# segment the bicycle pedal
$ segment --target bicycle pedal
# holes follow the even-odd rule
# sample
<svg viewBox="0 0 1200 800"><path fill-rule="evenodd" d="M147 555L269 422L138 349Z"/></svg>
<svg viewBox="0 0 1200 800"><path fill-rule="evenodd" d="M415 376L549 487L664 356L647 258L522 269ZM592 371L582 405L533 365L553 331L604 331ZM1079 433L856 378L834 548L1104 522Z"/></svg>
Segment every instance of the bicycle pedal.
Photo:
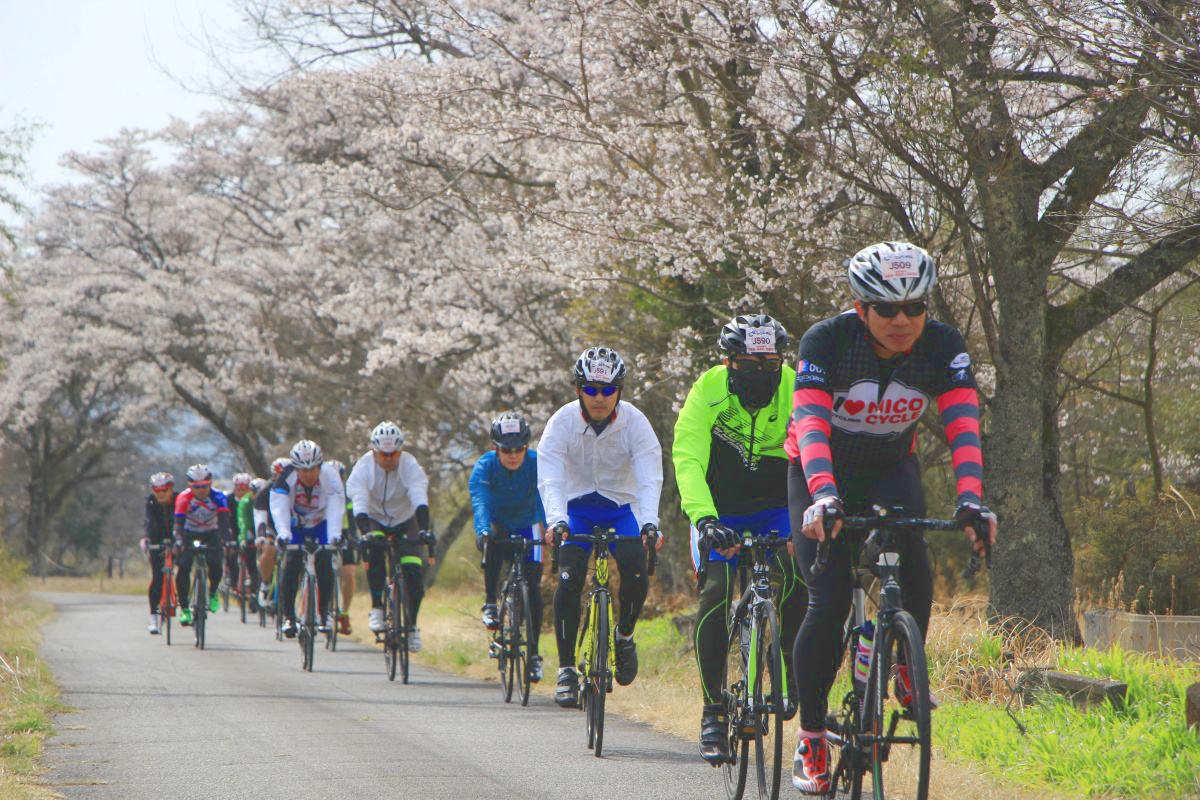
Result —
<svg viewBox="0 0 1200 800"><path fill-rule="evenodd" d="M501 649L496 641L489 644L489 658L494 659L499 659L502 653Z"/></svg>

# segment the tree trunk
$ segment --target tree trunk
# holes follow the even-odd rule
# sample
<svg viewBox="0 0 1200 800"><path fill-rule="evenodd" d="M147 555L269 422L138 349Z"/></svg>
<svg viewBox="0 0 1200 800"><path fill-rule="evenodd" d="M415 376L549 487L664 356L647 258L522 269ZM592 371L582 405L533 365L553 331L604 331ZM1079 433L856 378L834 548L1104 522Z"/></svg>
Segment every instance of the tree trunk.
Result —
<svg viewBox="0 0 1200 800"><path fill-rule="evenodd" d="M473 507L469 504L461 507L443 530L439 533L435 549L435 562L426 569L424 575L424 582L427 588L433 585L442 564L450 548L461 533L468 521L473 520Z"/></svg>
<svg viewBox="0 0 1200 800"><path fill-rule="evenodd" d="M995 614L1002 620L1016 617L1044 629L1056 638L1076 642L1080 639L1073 609L1073 561L1070 538L1061 513L1059 491L1059 440L1057 424L1057 361L1047 364L1045 280L1030 280L1019 265L996 272L997 282L1002 283L999 336L1001 358L997 364L997 385L986 443L986 492L1002 514L991 579L991 599ZM1031 418L1030 409L1041 408L1041 419Z"/></svg>

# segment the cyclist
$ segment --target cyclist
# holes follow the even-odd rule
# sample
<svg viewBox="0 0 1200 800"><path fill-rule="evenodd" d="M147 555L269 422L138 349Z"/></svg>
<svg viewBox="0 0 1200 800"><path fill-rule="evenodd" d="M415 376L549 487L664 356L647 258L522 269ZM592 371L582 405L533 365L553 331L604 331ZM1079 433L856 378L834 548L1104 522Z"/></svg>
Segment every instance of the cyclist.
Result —
<svg viewBox="0 0 1200 800"><path fill-rule="evenodd" d="M845 262L854 309L811 326L801 341L795 386L793 420L786 447L792 460L788 475L792 534L796 556L809 592L809 608L794 645L795 673L799 683L800 728L792 778L796 788L811 795L829 791L830 772L825 730L828 694L836 675L843 626L851 602L850 544L839 536L841 520L833 524L829 568L817 577L811 572L820 541L824 539L823 517L868 512L872 504L902 508L908 516L925 516L926 506L915 449L915 426L932 399L936 401L950 444L958 495L956 516L977 550L982 552L984 530L994 543L996 532L995 518L982 504L982 467L978 403L970 359L963 336L949 325L927 318L928 296L936 282L936 266L926 250L905 242L882 242L861 250ZM932 575L923 536L908 536L900 540L903 605L926 634L932 599ZM903 665L894 672L898 700L911 702L911 689Z"/></svg>
<svg viewBox="0 0 1200 800"><path fill-rule="evenodd" d="M290 451L290 462L272 482L270 497L270 512L275 525L279 550L312 538L319 544L338 544L342 535L342 509L345 503L343 486L335 467L323 463L322 449L311 440L299 440ZM280 631L290 639L296 636L295 601L300 573L304 565L304 555L299 548L286 549L280 587L280 599L285 617ZM329 631L328 609L333 588L332 554L326 550L315 554L315 567L321 606L318 610L320 631Z"/></svg>
<svg viewBox="0 0 1200 800"><path fill-rule="evenodd" d="M234 475L232 483L232 497L228 497L230 508L231 520L229 538L226 544L225 557L225 573L227 584L231 589L239 576L238 550L243 539L243 534L240 527L240 518L237 512L238 506L242 498L249 494L252 477L247 473L241 472ZM236 587L239 592L242 587Z"/></svg>
<svg viewBox="0 0 1200 800"><path fill-rule="evenodd" d="M540 541L545 529L545 515L537 488L537 453L527 447L532 433L523 416L510 412L499 415L491 425L492 451L483 455L474 466L469 482L469 490L473 507L477 547L486 554L484 570L485 584L485 603L482 609L484 627L494 630L499 624L496 602L498 583L503 564L513 558L513 545L499 543L487 544L491 535L513 535ZM524 572L530 588L529 596L533 626L533 639L529 644L531 680L540 682L543 672L538 648L543 612L541 585L543 569L541 545L528 550Z"/></svg>
<svg viewBox="0 0 1200 800"><path fill-rule="evenodd" d="M275 533L276 529L270 511L270 492L272 483L286 466L290 466L290 459L286 457L279 457L272 462L272 473L274 477L267 482L263 489L256 493L253 508L253 518L255 534L255 543L258 550L258 565L260 577L260 592L259 601L262 606L270 607L272 600L272 586L276 560Z"/></svg>
<svg viewBox="0 0 1200 800"><path fill-rule="evenodd" d="M733 317L720 331L718 342L722 363L704 373L690 391L676 421L672 456L683 510L692 522L691 543L693 563L699 567L699 537L707 535L715 548L709 554L708 580L701 592L695 635L695 648L703 697L700 751L706 762L719 763L727 757L725 709L722 696L731 602L738 560L737 535L744 531L790 537L787 486L788 457L784 449L791 412L791 395L795 371L783 363L789 335L781 324L763 313ZM786 670L790 676L790 646L803 618L807 596L791 556L776 559L775 579Z"/></svg>
<svg viewBox="0 0 1200 800"><path fill-rule="evenodd" d="M192 613L189 606L190 578L194 551L189 547L184 547L185 541L198 540L207 545L205 558L208 569L210 603L209 610L214 613L219 609L218 586L222 576L222 543L227 540L230 527L230 516L226 495L212 488L212 473L204 464L194 464L187 469L188 489L178 495L175 507L173 534L176 550L179 550L176 584L180 607L180 624L186 626L192 623Z"/></svg>
<svg viewBox="0 0 1200 800"><path fill-rule="evenodd" d="M147 551L149 545L162 545L172 540L173 517L177 494L174 490L174 477L166 472L156 472L149 478L151 493L146 499L145 506L144 538L140 541L143 552ZM159 634L157 615L159 601L162 597L163 565L163 555L161 550L149 554L152 577L148 592L150 611L148 630L150 634Z"/></svg>
<svg viewBox="0 0 1200 800"><path fill-rule="evenodd" d="M371 450L361 457L351 471L347 486L356 525L364 543L364 559L372 604L368 624L371 631L377 633L384 630L383 601L386 580L386 538L400 535L409 536L416 532L430 536L431 526L427 492L428 478L415 457L403 450L404 438L399 426L386 420L375 427L370 436ZM419 544L400 547L401 569L408 587L414 630L409 633L409 650L418 653L421 648L420 630L415 627L423 594L424 559Z"/></svg>
<svg viewBox="0 0 1200 800"><path fill-rule="evenodd" d="M340 550L341 560L340 581L342 596L341 610L337 622L340 633L348 635L352 632L349 613L352 600L356 590L356 567L359 555L359 544L352 521L350 501L347 497L343 518L343 529L342 546ZM346 469L344 463L339 460L330 460L329 463L337 469L344 484Z"/></svg>
<svg viewBox="0 0 1200 800"><path fill-rule="evenodd" d="M663 478L661 445L646 416L631 404L620 400L627 369L618 352L606 347L593 347L583 352L574 365L573 375L578 403L567 403L551 417L539 443L538 486L550 528L545 535L549 546L556 534L565 542L559 554L560 578L553 602L559 663L555 702L565 708L579 705L579 679L574 664L574 647L580 619L580 602L591 545L569 542L570 534L591 534L595 525L614 529L623 540L610 546L620 574L620 616L616 631L615 678L622 686L633 682L638 668L633 632L648 591L647 560L643 544L647 537L658 532L658 509ZM659 535L656 548L661 549L664 540Z"/></svg>
<svg viewBox="0 0 1200 800"><path fill-rule="evenodd" d="M250 575L251 596L249 600L253 613L258 611L259 579L257 541L254 519L254 506L257 496L269 484L266 480L259 478L252 478L247 491L240 497L233 512L238 530L240 546L245 554Z"/></svg>

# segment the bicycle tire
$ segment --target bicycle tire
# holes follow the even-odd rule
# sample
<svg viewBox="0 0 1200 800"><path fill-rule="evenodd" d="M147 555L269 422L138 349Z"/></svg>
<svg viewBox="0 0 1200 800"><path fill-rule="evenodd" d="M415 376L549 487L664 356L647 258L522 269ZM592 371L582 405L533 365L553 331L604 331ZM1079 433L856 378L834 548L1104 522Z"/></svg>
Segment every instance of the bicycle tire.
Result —
<svg viewBox="0 0 1200 800"><path fill-rule="evenodd" d="M770 601L760 604L760 614L757 652L754 659L757 673L753 700L756 711L755 756L759 800L778 800L782 767L783 715L781 683L782 665L777 614Z"/></svg>
<svg viewBox="0 0 1200 800"><path fill-rule="evenodd" d="M609 678L608 673L608 648L610 619L608 611L609 597L607 593L601 592L595 596L597 625L592 668L590 679L593 685L593 700L591 712L593 716L594 740L593 755L598 758L602 756L604 729L605 720L604 715Z"/></svg>
<svg viewBox="0 0 1200 800"><path fill-rule="evenodd" d="M931 752L928 672L922 636L915 620L908 612L898 611L877 642L868 682L863 724L875 738L870 748L872 795L877 800L927 800ZM899 702L887 703L892 666L898 663L902 653L912 686L913 700L911 707L901 715ZM907 726L902 738L911 739L917 753L896 748L910 742L897 740L897 730L901 722L907 722L915 729L910 732Z"/></svg>
<svg viewBox="0 0 1200 800"><path fill-rule="evenodd" d="M384 647L386 671L389 681L394 681L398 664L397 644L399 635L397 610L398 606L398 592L393 584L384 604Z"/></svg>
<svg viewBox="0 0 1200 800"><path fill-rule="evenodd" d="M407 586L402 576L398 583L400 602L398 607L401 623L400 628L401 636L398 643L399 668L403 685L409 683L410 674L409 669L410 663L409 634L412 629L411 610L409 606Z"/></svg>
<svg viewBox="0 0 1200 800"><path fill-rule="evenodd" d="M513 650L513 639L515 626L513 621L515 608L511 586L507 586L500 605L499 614L499 629L500 649L499 656L500 686L503 699L505 703L510 703L513 695L516 674L515 669L516 661Z"/></svg>
<svg viewBox="0 0 1200 800"><path fill-rule="evenodd" d="M208 580L207 571L204 566L203 554L197 562L195 576L195 584L193 588L193 615L194 647L203 650L205 646L205 630L209 599L207 594L208 588Z"/></svg>
<svg viewBox="0 0 1200 800"><path fill-rule="evenodd" d="M745 677L745 665L740 644L740 625L731 627L727 650L726 664L722 685L722 696L725 706L727 722L727 759L721 764L727 800L742 800L748 775L750 739L741 735L737 725L745 702L744 693L748 683Z"/></svg>
<svg viewBox="0 0 1200 800"><path fill-rule="evenodd" d="M531 673L530 652L534 638L533 616L529 600L529 585L521 582L519 596L522 614L520 614L521 622L518 626L518 630L521 634L521 640L517 645L519 653L518 660L519 671L518 676L517 691L521 706L527 706L530 698Z"/></svg>
<svg viewBox="0 0 1200 800"><path fill-rule="evenodd" d="M316 632L317 600L315 583L306 572L304 578L304 594L305 610L303 627L305 635L302 646L304 650L303 661L305 670L311 672L313 668Z"/></svg>
<svg viewBox="0 0 1200 800"><path fill-rule="evenodd" d="M239 555L238 589L238 600L241 623L246 625L248 616L247 599L247 586L249 582L249 578L244 556Z"/></svg>
<svg viewBox="0 0 1200 800"><path fill-rule="evenodd" d="M170 615L160 615L160 619L162 620L160 627L163 632L166 643L169 647L171 643L171 619Z"/></svg>
<svg viewBox="0 0 1200 800"><path fill-rule="evenodd" d="M341 591L339 569L336 565L333 570L332 596L329 603L329 616L331 624L329 630L326 634L326 649L332 652L336 652L340 614L340 601Z"/></svg>

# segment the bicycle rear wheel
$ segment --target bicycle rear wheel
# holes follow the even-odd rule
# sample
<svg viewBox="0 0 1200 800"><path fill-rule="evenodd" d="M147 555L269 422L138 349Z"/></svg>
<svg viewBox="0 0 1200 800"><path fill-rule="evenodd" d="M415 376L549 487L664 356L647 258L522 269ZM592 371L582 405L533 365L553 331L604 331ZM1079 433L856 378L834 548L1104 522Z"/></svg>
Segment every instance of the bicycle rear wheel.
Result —
<svg viewBox="0 0 1200 800"><path fill-rule="evenodd" d="M167 645L170 646L171 642L171 618L170 614L160 613L160 628L162 631Z"/></svg>
<svg viewBox="0 0 1200 800"><path fill-rule="evenodd" d="M732 628L727 650L726 664L722 687L722 697L725 705L727 720L727 758L721 766L728 800L742 800L748 773L750 738L742 735L740 720L746 701L745 661L742 657L740 626Z"/></svg>
<svg viewBox="0 0 1200 800"><path fill-rule="evenodd" d="M237 582L238 590L238 600L241 623L246 625L248 613L247 605L249 576L244 556L239 555L238 563L239 569Z"/></svg>
<svg viewBox="0 0 1200 800"><path fill-rule="evenodd" d="M518 678L514 644L517 627L513 588L510 584L507 588L500 604L499 617L500 650L499 656L500 686L505 704L511 702L515 684Z"/></svg>
<svg viewBox="0 0 1200 800"><path fill-rule="evenodd" d="M599 758L602 754L605 718L604 713L609 680L609 658L608 647L610 632L610 620L608 611L609 597L606 593L602 592L595 595L596 611L596 625L594 651L589 680L594 690L590 712L593 718L592 725L594 732L594 745L593 750L595 757Z"/></svg>
<svg viewBox="0 0 1200 800"><path fill-rule="evenodd" d="M755 716L755 755L759 800L777 800L779 794L782 764L783 724L782 658L776 612L770 603L763 603L760 607L751 648L751 674L755 675L753 697Z"/></svg>
<svg viewBox="0 0 1200 800"><path fill-rule="evenodd" d="M915 619L906 612L900 610L883 634L882 643L877 633L876 649L867 687L867 700L863 723L871 735L871 770L872 796L878 800L927 800L931 751L930 734L930 709L927 665L922 638ZM901 663L906 664L912 692L912 702L905 708L894 695L889 698L893 667Z"/></svg>
<svg viewBox="0 0 1200 800"><path fill-rule="evenodd" d="M521 614L515 615L517 620L516 631L519 638L516 644L517 658L517 693L522 706L527 706L529 701L531 680L529 651L534 639L533 619L529 599L529 585L521 583L518 596Z"/></svg>
<svg viewBox="0 0 1200 800"><path fill-rule="evenodd" d="M326 649L336 653L340 612L340 599L341 593L340 578L336 565L334 571L334 579L332 585L332 596L328 604L330 626L326 636Z"/></svg>

